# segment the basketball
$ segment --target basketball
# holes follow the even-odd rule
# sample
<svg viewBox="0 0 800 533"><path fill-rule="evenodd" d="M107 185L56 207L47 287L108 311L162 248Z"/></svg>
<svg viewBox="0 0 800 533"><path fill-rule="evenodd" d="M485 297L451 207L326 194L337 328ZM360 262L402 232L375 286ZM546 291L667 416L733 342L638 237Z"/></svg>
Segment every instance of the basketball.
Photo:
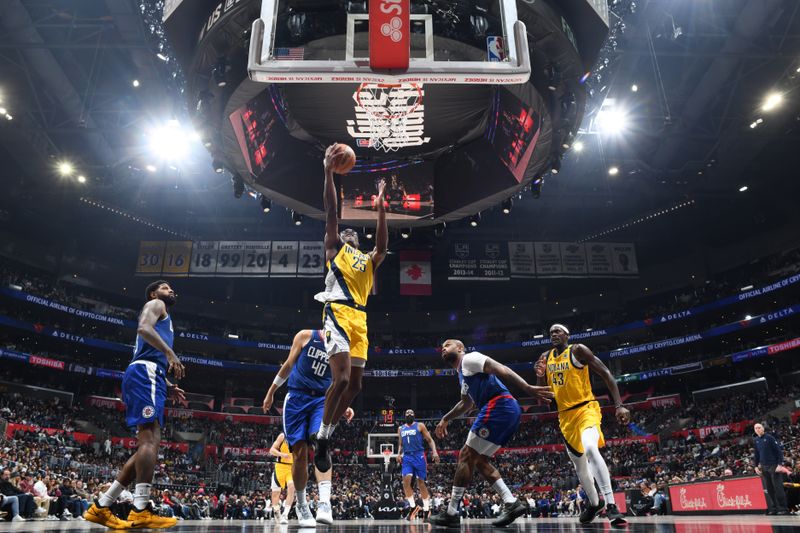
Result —
<svg viewBox="0 0 800 533"><path fill-rule="evenodd" d="M348 174L356 162L356 155L352 148L348 145L341 143L337 143L335 146L335 151L339 153L335 157L332 169L336 174Z"/></svg>

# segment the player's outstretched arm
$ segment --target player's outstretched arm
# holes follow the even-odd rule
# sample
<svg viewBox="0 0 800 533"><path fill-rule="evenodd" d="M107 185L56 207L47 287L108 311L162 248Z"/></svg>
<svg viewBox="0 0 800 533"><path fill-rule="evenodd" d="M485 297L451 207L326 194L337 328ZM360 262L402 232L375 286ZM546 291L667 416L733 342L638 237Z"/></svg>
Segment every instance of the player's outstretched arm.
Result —
<svg viewBox="0 0 800 533"><path fill-rule="evenodd" d="M428 444L430 448L432 453L432 457L435 463L438 463L440 460L438 452L436 446L435 442L431 436L424 423L419 422L418 425L418 431L420 431L424 439Z"/></svg>
<svg viewBox="0 0 800 533"><path fill-rule="evenodd" d="M625 408L621 399L616 380L613 375L602 361L594 355L592 351L586 346L582 344L577 344L572 346L572 352L576 359L584 365L588 365L591 370L600 376L606 385L613 399L616 410L616 417L619 423L624 425L630 422L630 411Z"/></svg>
<svg viewBox="0 0 800 533"><path fill-rule="evenodd" d="M324 241L326 252L326 260L330 261L335 257L339 246L338 217L338 205L333 173L333 160L341 153L335 149L335 144L328 147L325 153L324 164L325 177L323 195L323 203L326 214L326 229Z"/></svg>
<svg viewBox="0 0 800 533"><path fill-rule="evenodd" d="M492 374L496 376L505 384L510 387L523 393L524 395L547 400L552 399L554 395L551 389L545 386L534 386L529 384L510 368L496 361L489 357L486 357L483 370L486 374Z"/></svg>
<svg viewBox="0 0 800 533"><path fill-rule="evenodd" d="M474 403L468 395L462 395L460 401L446 414L442 418L435 428L435 433L438 438L443 438L448 435L447 428L450 421L463 415L472 409L474 405Z"/></svg>
<svg viewBox="0 0 800 533"><path fill-rule="evenodd" d="M137 331L137 335L150 345L166 355L169 366L168 372L172 372L175 378L179 380L185 375L185 368L174 352L161 337L155 329L155 325L162 317L166 315L166 306L164 302L158 299L154 299L149 301L145 304L139 317Z"/></svg>
<svg viewBox="0 0 800 533"><path fill-rule="evenodd" d="M373 268L377 268L382 262L386 255L388 248L388 228L384 203L384 199L386 183L385 180L381 180L378 189L377 204L378 214L376 230L376 242L375 247L372 253Z"/></svg>
<svg viewBox="0 0 800 533"><path fill-rule="evenodd" d="M296 362L303 347L310 339L312 334L312 330L302 330L295 335L287 360L282 365L267 392L263 401L262 406L263 411L267 413L274 402L274 394L287 380Z"/></svg>
<svg viewBox="0 0 800 533"><path fill-rule="evenodd" d="M282 458L288 458L291 456L284 453L279 450L285 438L284 433L280 433L271 446L269 452L271 456Z"/></svg>

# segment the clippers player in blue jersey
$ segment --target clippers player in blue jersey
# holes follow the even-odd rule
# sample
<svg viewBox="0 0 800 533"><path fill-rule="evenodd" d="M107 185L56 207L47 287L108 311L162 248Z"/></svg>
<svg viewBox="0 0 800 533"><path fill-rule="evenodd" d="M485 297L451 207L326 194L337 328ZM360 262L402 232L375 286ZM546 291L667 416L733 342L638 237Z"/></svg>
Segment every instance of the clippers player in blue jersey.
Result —
<svg viewBox="0 0 800 533"><path fill-rule="evenodd" d="M407 518L409 521L415 518L419 510L415 502L412 485L412 478L416 476L418 488L422 497L424 516L427 520L430 509L430 495L425 482L427 478L427 464L425 453L424 442L427 442L432 452L432 459L436 464L440 460L435 443L427 429L424 423L415 421L415 412L408 408L405 412L405 423L398 428L399 443L398 450L398 459L402 464L402 479L404 494L410 506L410 512Z"/></svg>
<svg viewBox="0 0 800 533"><path fill-rule="evenodd" d="M185 400L184 391L168 381L166 375L171 372L177 381L184 376L185 368L172 349L174 335L171 317L167 311L176 301L176 294L167 282L160 280L148 285L145 292L146 302L140 314L133 357L124 375L122 384L123 400L126 406L126 420L129 427L137 429L137 450L126 463L110 488L98 498L84 515L85 519L113 529L146 528L154 529L172 527L177 523L177 519L158 516L149 505L151 485L160 442L165 402L168 396L174 401ZM118 520L108 508L134 479L136 479L133 506L127 521Z"/></svg>
<svg viewBox="0 0 800 533"><path fill-rule="evenodd" d="M530 385L511 369L478 352L465 353L465 346L460 340L449 339L442 345L442 359L450 366L457 370L461 391L461 400L441 419L435 430L436 437L441 438L446 436L449 422L477 407L479 411L459 455L450 502L446 510L430 518L431 525L446 527L460 527L459 505L476 468L485 480L497 491L504 503L502 514L491 524L498 527L507 526L529 509L526 501L515 498L502 479L496 468L489 463L490 457L509 441L519 426L521 410L517 401L510 393L507 385L521 392L524 396L552 400L553 394L549 387Z"/></svg>
<svg viewBox="0 0 800 533"><path fill-rule="evenodd" d="M314 527L317 522L328 525L333 523L330 499L331 491L332 468L324 472L314 468L319 491L319 501L316 518L312 514L306 500L306 488L308 480L308 461L309 447L313 445L322 422L326 392L330 386L332 379L323 333L319 330L302 330L296 334L288 357L277 374L264 399L262 406L265 413L272 407L276 390L288 381L288 389L283 408L283 432L292 456L292 477L295 485L296 511L300 527ZM354 416L353 410L348 407L343 416L349 422Z"/></svg>

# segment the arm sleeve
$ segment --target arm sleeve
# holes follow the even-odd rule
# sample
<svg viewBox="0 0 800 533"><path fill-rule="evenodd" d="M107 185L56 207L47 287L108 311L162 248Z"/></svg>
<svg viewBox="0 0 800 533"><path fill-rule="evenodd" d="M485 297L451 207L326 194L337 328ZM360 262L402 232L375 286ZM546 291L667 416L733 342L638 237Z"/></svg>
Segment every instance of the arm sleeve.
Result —
<svg viewBox="0 0 800 533"><path fill-rule="evenodd" d="M470 376L479 373L483 372L485 363L487 356L479 352L470 352L464 356L462 363L463 374L466 376Z"/></svg>

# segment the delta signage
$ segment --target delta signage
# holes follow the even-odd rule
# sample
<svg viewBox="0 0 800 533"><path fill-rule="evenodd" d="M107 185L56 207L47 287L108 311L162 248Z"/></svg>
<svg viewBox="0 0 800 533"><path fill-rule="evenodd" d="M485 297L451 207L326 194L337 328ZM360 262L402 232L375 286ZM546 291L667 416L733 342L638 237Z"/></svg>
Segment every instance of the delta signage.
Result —
<svg viewBox="0 0 800 533"><path fill-rule="evenodd" d="M693 514L739 512L762 512L768 510L760 477L748 477L699 483L675 485L668 486L673 512L677 514Z"/></svg>

